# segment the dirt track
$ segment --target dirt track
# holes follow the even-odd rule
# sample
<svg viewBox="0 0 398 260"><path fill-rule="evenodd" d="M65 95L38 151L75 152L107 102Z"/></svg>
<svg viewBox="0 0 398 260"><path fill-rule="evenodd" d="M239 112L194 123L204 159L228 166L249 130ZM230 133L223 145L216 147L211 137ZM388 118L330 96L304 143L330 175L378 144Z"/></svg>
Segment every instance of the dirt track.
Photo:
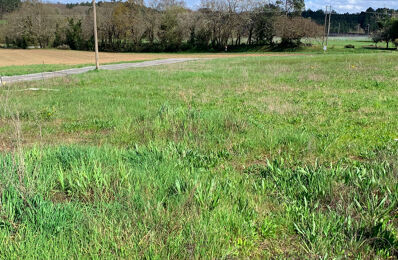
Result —
<svg viewBox="0 0 398 260"><path fill-rule="evenodd" d="M93 52L64 50L48 49L30 49L26 50L18 49L0 49L0 66L24 65L45 64L94 64L94 56ZM250 56L280 56L293 55L291 54L277 54L279 53L272 54L268 53L262 54L231 54L227 53L205 54L171 54L135 53L100 53L100 59L101 63L107 63L127 61L136 61L160 59L173 58L218 58L227 57Z"/></svg>

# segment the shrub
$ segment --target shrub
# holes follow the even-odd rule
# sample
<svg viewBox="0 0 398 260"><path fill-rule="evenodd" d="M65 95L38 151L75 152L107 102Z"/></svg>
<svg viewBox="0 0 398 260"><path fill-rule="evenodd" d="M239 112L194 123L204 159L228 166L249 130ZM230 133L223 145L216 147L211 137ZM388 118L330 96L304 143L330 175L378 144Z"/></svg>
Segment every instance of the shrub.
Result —
<svg viewBox="0 0 398 260"><path fill-rule="evenodd" d="M378 31L379 32L375 32L372 36L372 38L373 42L376 44L376 48L378 43L383 41L383 39L382 32Z"/></svg>
<svg viewBox="0 0 398 260"><path fill-rule="evenodd" d="M70 49L69 45L65 44L63 44L55 47L58 49L63 50L70 50Z"/></svg>
<svg viewBox="0 0 398 260"><path fill-rule="evenodd" d="M323 28L319 25L312 21L312 20L300 17L294 17L292 18L284 16L279 16L276 20L275 24L276 36L278 36L282 39L280 45L280 46L285 47L296 47L300 45L302 38L315 38L321 36L323 32Z"/></svg>

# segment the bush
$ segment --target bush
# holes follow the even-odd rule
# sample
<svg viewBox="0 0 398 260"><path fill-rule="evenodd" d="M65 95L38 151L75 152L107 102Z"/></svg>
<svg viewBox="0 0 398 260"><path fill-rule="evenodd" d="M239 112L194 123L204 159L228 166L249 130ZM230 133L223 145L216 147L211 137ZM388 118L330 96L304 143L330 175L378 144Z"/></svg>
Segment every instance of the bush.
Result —
<svg viewBox="0 0 398 260"><path fill-rule="evenodd" d="M297 47L301 45L301 38L315 38L321 36L323 32L323 28L319 25L309 19L298 17L294 17L292 18L284 16L279 16L276 20L275 24L276 36L278 36L282 39L280 45L282 47L290 48L291 47Z"/></svg>
<svg viewBox="0 0 398 260"><path fill-rule="evenodd" d="M63 50L70 50L70 49L69 45L65 44L63 44L55 47L58 49Z"/></svg>

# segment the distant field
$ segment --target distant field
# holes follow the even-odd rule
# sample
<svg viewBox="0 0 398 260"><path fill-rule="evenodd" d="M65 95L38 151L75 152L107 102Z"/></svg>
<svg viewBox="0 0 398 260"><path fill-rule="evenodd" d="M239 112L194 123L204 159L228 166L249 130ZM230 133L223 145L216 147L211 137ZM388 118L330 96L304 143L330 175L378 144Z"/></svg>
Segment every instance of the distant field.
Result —
<svg viewBox="0 0 398 260"><path fill-rule="evenodd" d="M323 258L394 259L398 257L398 174L398 76L397 53L379 53L290 56L282 57L244 57L213 59L164 66L117 71L100 71L64 78L6 86L0 89L0 209L0 258L99 258L193 259L274 258L319 259ZM38 92L30 88L44 88Z"/></svg>
<svg viewBox="0 0 398 260"><path fill-rule="evenodd" d="M15 49L0 49L0 76L6 76L53 71L77 67L90 66L94 65L94 53L85 51L58 50L54 49L31 49L27 50ZM191 54L181 53L172 54L160 53L100 53L100 60L101 64L105 64L125 62L136 62L148 60L171 58L196 57L205 58L245 57L256 56L282 56L301 55L292 53L268 53L261 52L257 53L196 53Z"/></svg>
<svg viewBox="0 0 398 260"><path fill-rule="evenodd" d="M93 52L83 51L62 50L52 49L30 49L26 50L20 49L0 49L0 67L7 66L43 65L58 64L66 65L87 64L94 64L94 57ZM179 53L175 54L171 53L107 53L100 53L100 61L103 63L110 63L126 61L131 61L150 60L163 58L186 57L202 57L215 58L241 56L260 56L264 55L269 56L276 55L280 56L287 55L291 55L293 54L274 53L213 53L196 53L191 54Z"/></svg>
<svg viewBox="0 0 398 260"><path fill-rule="evenodd" d="M49 49L31 49L27 50L15 49L0 49L0 76L7 76L58 70L77 67L94 65L94 57L93 52ZM101 64L117 63L124 62L133 62L158 59L181 57L219 58L236 57L265 56L278 56L312 54L323 54L321 43L321 39L310 39L302 41L305 43L312 43L313 47L306 47L290 52L273 52L261 50L250 52L205 53L100 53L100 60ZM346 53L350 54L359 53L390 53L391 51L368 49L362 48L374 45L370 38L366 37L331 37L329 43L328 54L333 54ZM356 49L347 49L343 47L349 44L355 45ZM379 44L378 48L385 48L386 44Z"/></svg>
<svg viewBox="0 0 398 260"><path fill-rule="evenodd" d="M328 41L328 53L342 53L340 52L348 53L368 53L377 51L378 52L383 52L382 50L378 50L370 49L369 48L375 47L375 43L369 37L363 36L365 37L330 37ZM314 46L311 48L307 48L308 51L318 51L322 49L322 39L310 39L306 40L303 40L303 42L308 43L312 43ZM377 48L386 48L386 43L381 43L377 44ZM353 45L356 47L353 49L346 49L345 46L347 45Z"/></svg>

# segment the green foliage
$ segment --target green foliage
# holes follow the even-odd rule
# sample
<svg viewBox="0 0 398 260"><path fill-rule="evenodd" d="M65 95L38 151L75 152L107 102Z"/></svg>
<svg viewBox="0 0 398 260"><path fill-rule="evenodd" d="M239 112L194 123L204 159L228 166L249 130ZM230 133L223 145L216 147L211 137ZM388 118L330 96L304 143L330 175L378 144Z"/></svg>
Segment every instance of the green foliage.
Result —
<svg viewBox="0 0 398 260"><path fill-rule="evenodd" d="M395 162L360 163L352 167L347 167L340 165L326 168L317 166L313 167L299 168L293 170L285 167L283 161L268 162L267 167L254 168L256 173L273 184L274 189L279 191L274 195L276 199L286 199L287 209L293 220L295 229L305 242L306 248L313 255L338 255L344 252L349 257L355 257L354 252L347 252L347 246L354 248L359 247L358 240L363 242L365 247L371 248L385 257L396 256L396 249L398 245L397 226L395 222L397 203L397 179L394 172ZM395 145L392 150L395 155L397 150ZM248 171L253 174L253 169ZM387 185L384 180L389 180Z"/></svg>
<svg viewBox="0 0 398 260"><path fill-rule="evenodd" d="M389 29L389 36L391 41L394 42L397 38L398 40L398 20L392 20L391 24L390 25L388 31Z"/></svg>
<svg viewBox="0 0 398 260"><path fill-rule="evenodd" d="M158 34L161 46L164 50L169 51L179 51L181 47L183 39L183 32L181 26L178 21L178 17L179 9L169 9L171 10L166 10L162 18Z"/></svg>
<svg viewBox="0 0 398 260"><path fill-rule="evenodd" d="M265 241L272 243L271 250L275 250L282 236L281 231L289 235L297 234L303 247L299 256L326 256L365 257L369 255L383 257L395 257L398 243L395 211L397 207L397 179L394 172L394 162L380 161L361 163L349 167L339 164L331 167L315 166L292 169L281 160L250 166L243 175L228 167L223 170L217 170L218 166L225 163L229 159L215 154L191 150L187 147L170 143L162 148L158 146L139 146L129 149L123 149L64 146L42 150L34 149L27 151L20 160L15 160L10 153L0 156L1 174L1 205L0 236L4 242L0 244L0 256L7 258L14 256L59 256L88 257L97 255L126 257L143 256L165 258L206 257L210 255L217 257L256 255L267 255L257 248ZM392 146L383 155L396 156L397 147ZM287 247L284 255L292 254ZM4 239L12 234L14 239ZM274 210L279 207L280 215ZM42 251L32 250L41 247Z"/></svg>
<svg viewBox="0 0 398 260"><path fill-rule="evenodd" d="M267 5L260 9L259 12L255 12L253 15L253 31L254 37L256 44L268 45L272 45L275 34L276 34L274 26L275 20L275 15L271 12L275 12L279 9L271 5Z"/></svg>
<svg viewBox="0 0 398 260"><path fill-rule="evenodd" d="M20 0L0 0L0 18L1 18L3 14L10 12L11 12L19 7L18 6L22 3L21 2Z"/></svg>
<svg viewBox="0 0 398 260"><path fill-rule="evenodd" d="M342 33L340 34L355 33L368 34L376 32L383 28L385 21L389 19L394 14L395 10L386 8L379 8L377 9L369 8L365 11L354 13L334 13L331 17L331 33ZM310 9L302 12L302 16L306 18L310 18L315 21L319 24L323 25L324 23L325 15L324 10L310 10Z"/></svg>
<svg viewBox="0 0 398 260"><path fill-rule="evenodd" d="M55 48L64 44L65 44L66 41L63 40L63 33L59 26L59 24L56 24L55 35L53 43L53 47L55 47ZM71 38L71 35L70 36Z"/></svg>
<svg viewBox="0 0 398 260"><path fill-rule="evenodd" d="M73 18L69 18L68 21L68 27L66 30L66 42L72 50L84 49L84 43L82 33L82 25L81 20L79 20L75 22Z"/></svg>
<svg viewBox="0 0 398 260"><path fill-rule="evenodd" d="M381 29L375 33L374 33L372 38L373 40L376 44L379 42L383 41L387 43L387 49L390 42L395 43L395 40L398 39L398 20L394 19L385 19L381 25Z"/></svg>

